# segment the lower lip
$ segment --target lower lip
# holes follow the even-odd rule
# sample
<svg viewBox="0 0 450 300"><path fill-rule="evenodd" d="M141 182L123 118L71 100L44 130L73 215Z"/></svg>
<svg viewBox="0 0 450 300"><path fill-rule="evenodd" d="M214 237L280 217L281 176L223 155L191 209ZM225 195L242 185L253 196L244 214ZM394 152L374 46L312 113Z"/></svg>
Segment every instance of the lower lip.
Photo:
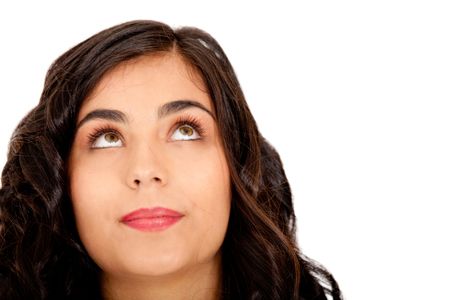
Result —
<svg viewBox="0 0 450 300"><path fill-rule="evenodd" d="M166 229L178 222L182 217L175 217L163 216L165 217L145 218L137 219L129 221L123 222L126 225L135 229L142 231L148 231L152 232L157 231L161 231Z"/></svg>

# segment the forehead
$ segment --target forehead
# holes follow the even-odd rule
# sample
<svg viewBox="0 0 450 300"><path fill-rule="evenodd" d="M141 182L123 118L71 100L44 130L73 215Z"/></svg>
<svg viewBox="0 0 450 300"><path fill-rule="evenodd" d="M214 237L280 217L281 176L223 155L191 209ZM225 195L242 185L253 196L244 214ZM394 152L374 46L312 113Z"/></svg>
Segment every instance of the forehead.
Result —
<svg viewBox="0 0 450 300"><path fill-rule="evenodd" d="M81 107L78 119L80 119L91 110L100 107L121 109L125 111L131 111L139 105L141 110L146 108L153 110L165 103L176 100L185 99L191 99L199 102L212 111L212 103L201 75L178 54L171 52L166 53L146 55L122 63L112 69L105 74L94 88L92 92L84 101Z"/></svg>

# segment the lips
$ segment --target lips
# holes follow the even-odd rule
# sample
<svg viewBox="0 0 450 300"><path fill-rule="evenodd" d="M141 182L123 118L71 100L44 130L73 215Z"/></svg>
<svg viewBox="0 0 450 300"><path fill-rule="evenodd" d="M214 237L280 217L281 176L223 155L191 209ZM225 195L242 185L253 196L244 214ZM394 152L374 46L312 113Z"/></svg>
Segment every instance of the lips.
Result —
<svg viewBox="0 0 450 300"><path fill-rule="evenodd" d="M143 231L161 231L173 225L179 221L184 215L181 213L167 208L159 207L152 208L142 208L134 211L126 215L121 218L121 222L126 225L135 229Z"/></svg>

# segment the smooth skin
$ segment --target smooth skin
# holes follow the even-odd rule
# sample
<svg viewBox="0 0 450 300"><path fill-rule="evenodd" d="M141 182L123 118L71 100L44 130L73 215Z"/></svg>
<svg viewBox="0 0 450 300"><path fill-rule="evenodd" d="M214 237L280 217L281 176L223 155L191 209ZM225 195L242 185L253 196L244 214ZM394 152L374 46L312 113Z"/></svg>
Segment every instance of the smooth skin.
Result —
<svg viewBox="0 0 450 300"><path fill-rule="evenodd" d="M221 248L229 221L231 195L229 170L214 115L213 105L200 76L194 69L188 66L176 52L145 56L121 64L107 73L82 105L77 120L77 125L91 112L97 109L111 109L121 111L128 120L123 122L96 118L83 122L77 130L69 159L70 192L78 231L82 242L90 256L102 270L102 290L106 299L136 300L179 299L219 299L221 277ZM120 221L121 217L139 208L151 208L158 206L172 209L184 214L180 221L162 231L149 232L133 229ZM160 118L157 110L166 103L179 100L191 100L202 104L211 114L195 106L189 106ZM188 125L176 125L178 119L186 116L197 119L203 129L203 135ZM89 137L97 128L110 125L115 131L101 134L90 142Z"/></svg>

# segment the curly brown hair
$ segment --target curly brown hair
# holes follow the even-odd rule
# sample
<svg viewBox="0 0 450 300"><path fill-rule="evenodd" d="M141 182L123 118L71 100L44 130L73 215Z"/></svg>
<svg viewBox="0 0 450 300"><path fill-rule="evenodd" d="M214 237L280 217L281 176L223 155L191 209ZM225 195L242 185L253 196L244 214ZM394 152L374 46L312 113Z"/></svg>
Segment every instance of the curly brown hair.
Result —
<svg viewBox="0 0 450 300"><path fill-rule="evenodd" d="M232 186L232 201L228 229L222 247L223 283L222 299L326 299L328 294L333 300L342 299L338 285L331 274L323 267L301 253L296 241L296 224L290 188L278 153L262 136L248 107L233 68L219 44L206 32L192 27L172 28L160 22L139 20L118 25L100 32L72 48L57 59L49 69L40 101L21 121L13 133L8 150L7 161L2 172L0 196L0 294L2 299L102 299L99 281L100 270L87 253L77 233L68 187L67 160L73 142L77 115L83 102L106 72L121 63L139 56L157 52L175 51L202 76L212 100L230 171Z"/></svg>

